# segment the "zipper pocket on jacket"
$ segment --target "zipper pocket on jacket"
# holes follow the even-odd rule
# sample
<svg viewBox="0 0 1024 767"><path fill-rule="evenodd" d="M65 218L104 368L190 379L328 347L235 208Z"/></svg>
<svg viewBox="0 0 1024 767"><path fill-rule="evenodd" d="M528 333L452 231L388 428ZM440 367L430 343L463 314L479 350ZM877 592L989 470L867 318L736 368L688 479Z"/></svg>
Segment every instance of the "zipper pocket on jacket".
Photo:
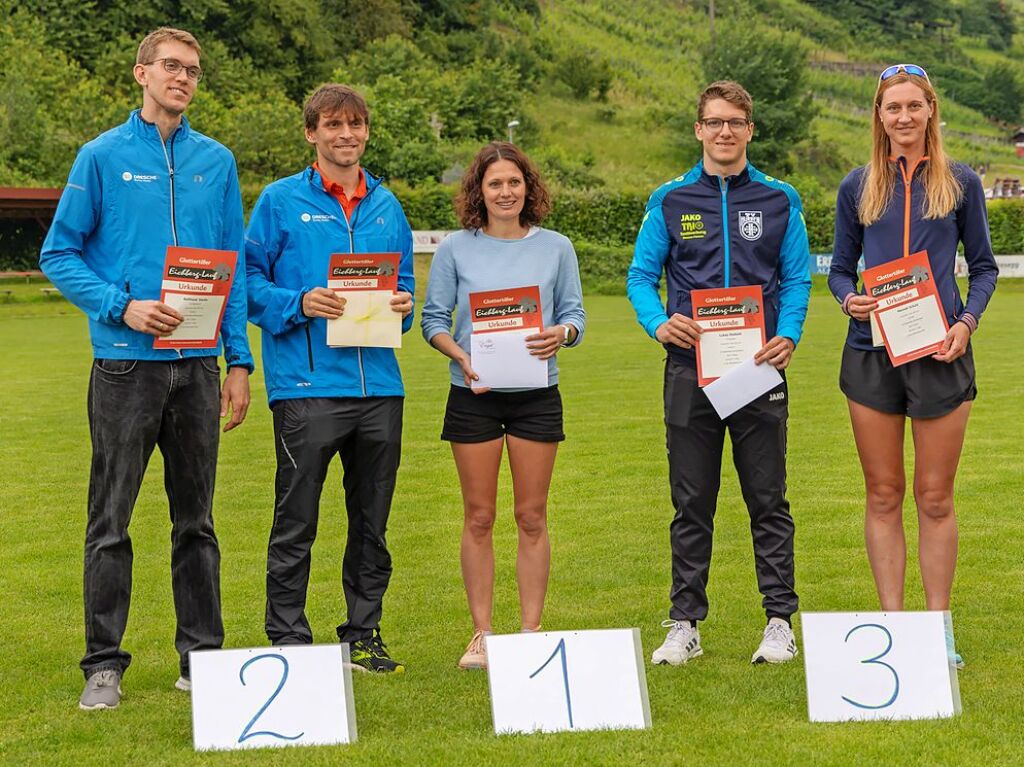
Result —
<svg viewBox="0 0 1024 767"><path fill-rule="evenodd" d="M308 322L305 327L305 332L307 344L307 349L309 369L311 373L314 372L313 350L312 346L311 337Z"/></svg>

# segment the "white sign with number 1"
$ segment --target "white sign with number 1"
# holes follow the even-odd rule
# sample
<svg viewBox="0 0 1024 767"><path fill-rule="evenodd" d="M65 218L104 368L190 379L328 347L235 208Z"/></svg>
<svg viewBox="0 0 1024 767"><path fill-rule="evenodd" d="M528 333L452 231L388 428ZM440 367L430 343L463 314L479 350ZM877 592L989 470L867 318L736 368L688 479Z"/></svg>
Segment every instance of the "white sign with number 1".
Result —
<svg viewBox="0 0 1024 767"><path fill-rule="evenodd" d="M231 749L348 743L356 740L355 714L347 645L290 646L191 652L190 657L194 746L196 750Z"/></svg>
<svg viewBox="0 0 1024 767"><path fill-rule="evenodd" d="M810 721L830 722L856 720L943 718L960 714L961 707L956 669L947 651L946 632L952 630L949 612L801 613Z"/></svg>
<svg viewBox="0 0 1024 767"><path fill-rule="evenodd" d="M651 726L649 701L638 628L602 630L526 633L487 636L488 669L495 733L520 732L607 729L643 729Z"/></svg>

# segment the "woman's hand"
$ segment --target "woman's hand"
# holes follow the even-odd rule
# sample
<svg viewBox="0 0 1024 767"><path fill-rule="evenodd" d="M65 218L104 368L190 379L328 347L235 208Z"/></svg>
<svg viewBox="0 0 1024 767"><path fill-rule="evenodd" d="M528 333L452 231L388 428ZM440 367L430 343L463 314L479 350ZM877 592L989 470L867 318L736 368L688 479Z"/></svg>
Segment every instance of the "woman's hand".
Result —
<svg viewBox="0 0 1024 767"><path fill-rule="evenodd" d="M875 298L864 295L855 295L850 297L846 307L850 316L859 321L865 322L869 320L870 313L878 308L878 302Z"/></svg>
<svg viewBox="0 0 1024 767"><path fill-rule="evenodd" d="M937 361L949 363L964 355L971 333L970 328L963 322L958 321L951 326L944 339L942 349L931 357Z"/></svg>
<svg viewBox="0 0 1024 767"><path fill-rule="evenodd" d="M489 387L479 388L473 388L472 384L479 380L479 375L472 370L470 357L464 353L454 358L457 363L461 368L466 386L469 387L474 394L481 394L489 391Z"/></svg>
<svg viewBox="0 0 1024 767"><path fill-rule="evenodd" d="M565 325L552 325L537 333L526 337L527 346L530 354L544 360L554 357L565 338Z"/></svg>

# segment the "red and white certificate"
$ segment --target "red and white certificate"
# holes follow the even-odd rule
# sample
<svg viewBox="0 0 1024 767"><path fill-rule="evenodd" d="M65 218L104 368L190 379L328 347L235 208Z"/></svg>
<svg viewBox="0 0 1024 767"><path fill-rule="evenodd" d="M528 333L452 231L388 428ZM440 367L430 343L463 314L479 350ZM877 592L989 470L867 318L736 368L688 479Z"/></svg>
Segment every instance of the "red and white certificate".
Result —
<svg viewBox="0 0 1024 767"><path fill-rule="evenodd" d="M166 255L161 288L160 301L181 313L184 319L169 336L154 339L153 349L215 348L234 275L238 252L173 246L168 246Z"/></svg>
<svg viewBox="0 0 1024 767"><path fill-rule="evenodd" d="M327 346L401 348L402 315L391 308L390 302L397 290L400 253L359 253L355 254L334 254L330 256L327 286L345 301L344 312L340 318L327 320Z"/></svg>
<svg viewBox="0 0 1024 767"><path fill-rule="evenodd" d="M872 313L893 366L899 366L940 351L949 328L937 291L926 250L863 271L862 280L866 294L878 300L878 308Z"/></svg>
<svg viewBox="0 0 1024 767"><path fill-rule="evenodd" d="M695 348L697 361L698 385L704 387L753 357L764 346L766 339L762 290L760 286L738 286L719 289L700 289L691 291L692 317L701 327L703 331Z"/></svg>
<svg viewBox="0 0 1024 767"><path fill-rule="evenodd" d="M480 379L472 384L473 388L545 388L548 384L548 363L529 353L525 337L541 332L543 328L540 292L538 285L515 288L469 293L471 323L470 350L472 368Z"/></svg>

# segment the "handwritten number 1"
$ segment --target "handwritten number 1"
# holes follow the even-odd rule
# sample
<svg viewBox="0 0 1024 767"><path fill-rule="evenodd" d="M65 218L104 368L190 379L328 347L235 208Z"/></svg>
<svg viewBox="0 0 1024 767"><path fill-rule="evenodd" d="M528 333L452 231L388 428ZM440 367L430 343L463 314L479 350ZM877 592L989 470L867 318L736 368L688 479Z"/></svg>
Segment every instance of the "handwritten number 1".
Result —
<svg viewBox="0 0 1024 767"><path fill-rule="evenodd" d="M240 668L239 675L241 684L245 686L245 671L251 664L264 659L274 659L283 664L281 678L276 689L248 723L236 742L241 743L251 738L259 736L267 736L283 740L293 741L302 737L305 733L301 731L298 735L288 736L270 731L263 731L249 732L253 726L282 690L288 677L289 667L287 659L277 654L263 654L250 659Z"/></svg>
<svg viewBox="0 0 1024 767"><path fill-rule="evenodd" d="M888 707L894 703L899 693L900 687L900 682L898 674L892 666L880 659L886 656L892 648L893 640L890 631L880 624L859 624L848 632L844 641L848 641L851 636L860 629L877 629L883 632L887 639L887 646L882 652L871 658L859 662L863 664L878 665L885 667L892 673L894 681L894 689L889 699L880 705L871 705L858 702L844 696L841 696L844 701L858 708L876 710Z"/></svg>
<svg viewBox="0 0 1024 767"><path fill-rule="evenodd" d="M564 637L562 638L552 653L540 667L530 675L530 679L536 677L554 659L556 655L560 655L565 695L570 729L574 728L571 697L567 669L567 663L565 643Z"/></svg>

